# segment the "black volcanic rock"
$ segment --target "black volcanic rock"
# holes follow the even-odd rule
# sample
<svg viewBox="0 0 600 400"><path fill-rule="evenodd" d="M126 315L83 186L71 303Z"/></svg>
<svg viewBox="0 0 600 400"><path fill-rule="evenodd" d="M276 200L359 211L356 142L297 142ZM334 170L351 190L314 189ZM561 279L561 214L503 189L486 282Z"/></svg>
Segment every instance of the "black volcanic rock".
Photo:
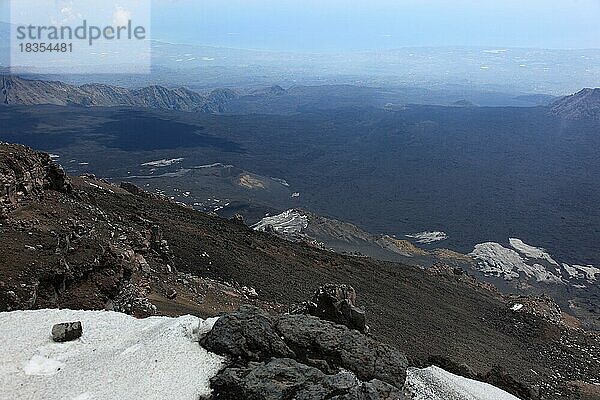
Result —
<svg viewBox="0 0 600 400"><path fill-rule="evenodd" d="M326 363L316 363L317 366L327 366L331 372L338 368L343 368L351 371L356 374L359 379L364 380L378 379L401 388L404 383L406 376L407 361L405 356L392 346L385 345L358 332L339 325L310 316L300 315L286 315L278 318L276 328L285 342L296 354L300 360L310 364L314 360L321 360Z"/></svg>
<svg viewBox="0 0 600 400"><path fill-rule="evenodd" d="M551 112L556 115L566 119L585 119L600 120L600 88L591 89L589 88L585 88L579 92L569 96L563 97L550 105Z"/></svg>
<svg viewBox="0 0 600 400"><path fill-rule="evenodd" d="M236 400L240 399L271 400L297 399L314 400L336 399L341 400L401 400L405 398L398 388L377 380L366 382L359 381L350 373L344 372L328 375L316 368L305 365L291 359L273 359L264 363L251 363L246 367L232 367L228 368L211 380L211 386L214 390L213 399L218 400Z"/></svg>
<svg viewBox="0 0 600 400"><path fill-rule="evenodd" d="M320 287L315 293L310 303L308 303L306 311L310 314L357 330L364 333L367 329L365 315L364 311L356 307L356 292L351 286L345 285L340 285L328 284Z"/></svg>
<svg viewBox="0 0 600 400"><path fill-rule="evenodd" d="M351 371L361 380L366 381L376 379L401 388L406 378L407 361L405 356L391 346L383 344L347 327L306 315L292 315L272 316L255 307L242 307L238 311L222 316L215 324L212 330L203 339L201 344L210 351L223 355L227 355L234 359L248 361L264 361L274 358L292 358L301 363L313 366L329 374L337 373L340 368Z"/></svg>
<svg viewBox="0 0 600 400"><path fill-rule="evenodd" d="M295 357L294 353L290 350L275 330L273 320L266 312L254 307L243 307L239 310L219 318L210 333L204 338L202 343L204 347L215 353L228 355L232 357L252 361L259 361L274 357Z"/></svg>

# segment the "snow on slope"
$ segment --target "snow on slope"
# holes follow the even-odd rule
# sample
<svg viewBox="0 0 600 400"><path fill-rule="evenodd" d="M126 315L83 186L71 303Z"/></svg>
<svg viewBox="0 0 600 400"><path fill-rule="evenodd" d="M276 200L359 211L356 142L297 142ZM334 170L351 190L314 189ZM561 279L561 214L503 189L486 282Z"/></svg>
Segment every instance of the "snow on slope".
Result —
<svg viewBox="0 0 600 400"><path fill-rule="evenodd" d="M0 399L56 400L129 399L197 399L210 393L209 379L215 375L223 365L222 358L203 349L197 342L199 335L211 329L215 319L203 321L196 317L188 316L177 318L155 317L141 320L119 313L95 311L40 310L0 313L0 335L2 342L0 349ZM51 329L54 323L82 321L84 334L79 340L61 344L52 342Z"/></svg>
<svg viewBox="0 0 600 400"><path fill-rule="evenodd" d="M523 242L522 240L514 238L510 238L509 242L512 247L528 258L540 259L548 261L550 263L558 266L559 265L544 249L531 246Z"/></svg>
<svg viewBox="0 0 600 400"><path fill-rule="evenodd" d="M478 269L486 274L502 277L507 280L518 278L534 278L539 282L565 284L563 283L580 284L582 280L594 285L600 275L600 269L593 266L572 265L557 262L545 249L532 246L517 238L509 238L509 244L513 249L505 247L498 243L492 242L477 244L474 250L469 255L478 261Z"/></svg>
<svg viewBox="0 0 600 400"><path fill-rule="evenodd" d="M416 239L418 243L426 244L444 240L448 238L448 236L445 232L435 231L431 232L427 231L428 232L422 232L409 235L406 235L406 237Z"/></svg>
<svg viewBox="0 0 600 400"><path fill-rule="evenodd" d="M183 158L176 158L174 159L164 159L153 161L148 162L141 164L142 166L159 167L165 167L170 166L174 164L179 163L185 159Z"/></svg>
<svg viewBox="0 0 600 400"><path fill-rule="evenodd" d="M465 378L452 374L438 367L433 366L423 369L410 368L407 372L406 386L413 400L519 400L518 398L508 393L488 384Z"/></svg>
<svg viewBox="0 0 600 400"><path fill-rule="evenodd" d="M557 283L562 282L561 278L538 263L528 263L514 250L505 247L498 243L491 242L476 244L474 251L468 254L479 261L479 269L486 274L502 277L507 280L518 278L523 274L525 278L535 278L538 282Z"/></svg>
<svg viewBox="0 0 600 400"><path fill-rule="evenodd" d="M600 274L600 269L596 268L592 266L586 266L574 265L570 266L563 263L563 267L571 277L579 279L587 279L591 283L595 282Z"/></svg>
<svg viewBox="0 0 600 400"><path fill-rule="evenodd" d="M265 231L269 225L278 233L291 234L299 233L308 227L308 217L295 210L288 210L278 215L264 218L252 227L254 230Z"/></svg>

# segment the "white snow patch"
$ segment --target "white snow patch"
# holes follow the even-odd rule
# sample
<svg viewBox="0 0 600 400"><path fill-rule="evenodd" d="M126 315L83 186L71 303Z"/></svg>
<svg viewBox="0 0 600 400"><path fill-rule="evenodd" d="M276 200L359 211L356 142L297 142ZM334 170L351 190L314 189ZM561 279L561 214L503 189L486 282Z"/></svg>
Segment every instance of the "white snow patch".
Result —
<svg viewBox="0 0 600 400"><path fill-rule="evenodd" d="M514 238L510 238L509 241L510 245L516 250L528 258L532 258L537 259L544 260L554 265L558 266L559 264L547 253L545 249L531 246L523 242L522 240Z"/></svg>
<svg viewBox="0 0 600 400"><path fill-rule="evenodd" d="M418 243L423 243L423 244L435 242L445 240L449 237L445 232L437 231L424 231L426 232L421 232L408 235L405 237L416 239Z"/></svg>
<svg viewBox="0 0 600 400"><path fill-rule="evenodd" d="M41 376L47 376L56 374L64 365L64 363L58 360L54 359L38 354L36 354L28 361L27 361L23 367L23 369L26 375Z"/></svg>
<svg viewBox="0 0 600 400"><path fill-rule="evenodd" d="M194 167L194 169L204 169L211 168L222 167L226 168L229 167L233 167L233 165L227 165L220 163L214 163L210 164L197 166Z"/></svg>
<svg viewBox="0 0 600 400"><path fill-rule="evenodd" d="M476 244L474 251L469 254L469 255L479 261L479 266L481 271L487 274L494 275L509 280L520 277L521 272L527 277L534 277L538 282L555 283L561 283L562 279L549 271L542 265L535 263L531 265L526 264L524 259L516 251L504 247L498 243L492 242Z"/></svg>
<svg viewBox="0 0 600 400"><path fill-rule="evenodd" d="M284 179L278 178L270 178L277 182L286 187L288 187L290 186L288 182Z"/></svg>
<svg viewBox="0 0 600 400"><path fill-rule="evenodd" d="M514 249L506 248L499 244L494 242L483 243L476 245L474 250L469 255L478 261L479 270L487 274L502 277L507 280L522 277L521 273L527 278L534 277L538 282L566 284L573 280L586 280L590 283L596 282L600 273L600 269L593 266L570 265L565 263L559 263L543 248L535 247L525 243L521 239L509 238L509 244Z"/></svg>
<svg viewBox="0 0 600 400"><path fill-rule="evenodd" d="M85 392L73 398L73 400L91 400L93 399L93 395L89 392Z"/></svg>
<svg viewBox="0 0 600 400"><path fill-rule="evenodd" d="M438 367L433 366L423 369L409 368L407 372L407 377L404 389L408 390L413 400L519 400L518 398L506 392L491 385L452 374Z"/></svg>
<svg viewBox="0 0 600 400"><path fill-rule="evenodd" d="M175 158L173 159L164 159L153 161L148 162L141 164L141 166L160 167L165 167L170 166L174 164L179 163L185 159L183 158Z"/></svg>
<svg viewBox="0 0 600 400"><path fill-rule="evenodd" d="M514 304L511 308L512 311L518 311L520 310L525 306L522 304L517 303L518 304Z"/></svg>
<svg viewBox="0 0 600 400"><path fill-rule="evenodd" d="M572 266L562 263L563 267L571 277L578 279L586 279L591 282L595 282L597 279L596 275L600 274L600 269L594 267L590 265L591 266L572 265Z"/></svg>
<svg viewBox="0 0 600 400"><path fill-rule="evenodd" d="M288 234L300 233L304 229L308 228L308 217L295 210L288 210L276 216L266 217L253 226L253 229L259 231L265 231L270 225L276 232Z"/></svg>
<svg viewBox="0 0 600 400"><path fill-rule="evenodd" d="M89 182L87 182L89 186L93 187L97 189L111 193L113 193L115 192L110 189L107 189L99 185Z"/></svg>
<svg viewBox="0 0 600 400"><path fill-rule="evenodd" d="M0 335L3 339L0 348L0 385L3 398L41 400L78 399L162 399L171 398L196 400L210 394L209 380L216 375L223 364L223 358L208 352L198 344L198 338L210 330L215 320L203 321L196 317L188 316L177 318L156 317L139 320L127 315L113 312L57 310L39 310L0 313ZM65 343L53 343L50 333L55 322L81 321L83 325L83 336L76 341Z"/></svg>

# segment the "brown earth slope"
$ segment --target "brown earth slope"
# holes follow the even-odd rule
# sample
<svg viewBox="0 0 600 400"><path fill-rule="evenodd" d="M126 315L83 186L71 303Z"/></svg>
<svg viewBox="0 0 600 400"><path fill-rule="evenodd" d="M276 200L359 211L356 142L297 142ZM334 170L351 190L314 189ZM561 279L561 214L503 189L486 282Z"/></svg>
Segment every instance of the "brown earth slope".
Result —
<svg viewBox="0 0 600 400"><path fill-rule="evenodd" d="M424 366L434 360L450 369L479 376L524 398L545 399L594 398L581 393L600 382L599 337L567 324L559 318L547 319L543 302L535 299L513 300L526 305L519 311L510 310L515 303L461 271L441 265L428 270L336 254L315 248L307 244L287 242L267 233L255 232L239 222L220 219L148 194L130 186L118 187L92 177L68 179L52 165L49 157L17 145L0 144L0 202L5 211L0 223L0 309L59 307L95 309L109 308L139 315L192 313L201 316L217 315L246 303L277 311L307 299L318 286L327 283L351 284L358 292L358 304L365 308L372 334L406 353L412 365Z"/></svg>

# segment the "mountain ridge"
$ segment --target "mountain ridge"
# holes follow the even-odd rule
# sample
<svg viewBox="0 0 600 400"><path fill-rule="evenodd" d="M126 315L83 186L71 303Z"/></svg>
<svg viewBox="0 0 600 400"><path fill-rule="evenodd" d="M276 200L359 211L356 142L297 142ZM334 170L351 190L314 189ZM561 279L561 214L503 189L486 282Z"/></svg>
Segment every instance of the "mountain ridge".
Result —
<svg viewBox="0 0 600 400"><path fill-rule="evenodd" d="M227 95L223 96L221 91L216 90L204 95L182 87L171 89L163 86L155 85L135 89L131 89L105 84L94 83L77 86L57 81L28 80L14 76L1 76L0 81L1 103L7 104L32 105L44 104L91 107L102 106L108 107L125 106L190 112L222 108L221 102L236 96L234 92L226 91Z"/></svg>
<svg viewBox="0 0 600 400"><path fill-rule="evenodd" d="M562 98L554 102L550 106L551 112L556 115L566 119L572 119L576 120L581 119L585 119L600 120L600 88L585 88L580 91L571 95Z"/></svg>

